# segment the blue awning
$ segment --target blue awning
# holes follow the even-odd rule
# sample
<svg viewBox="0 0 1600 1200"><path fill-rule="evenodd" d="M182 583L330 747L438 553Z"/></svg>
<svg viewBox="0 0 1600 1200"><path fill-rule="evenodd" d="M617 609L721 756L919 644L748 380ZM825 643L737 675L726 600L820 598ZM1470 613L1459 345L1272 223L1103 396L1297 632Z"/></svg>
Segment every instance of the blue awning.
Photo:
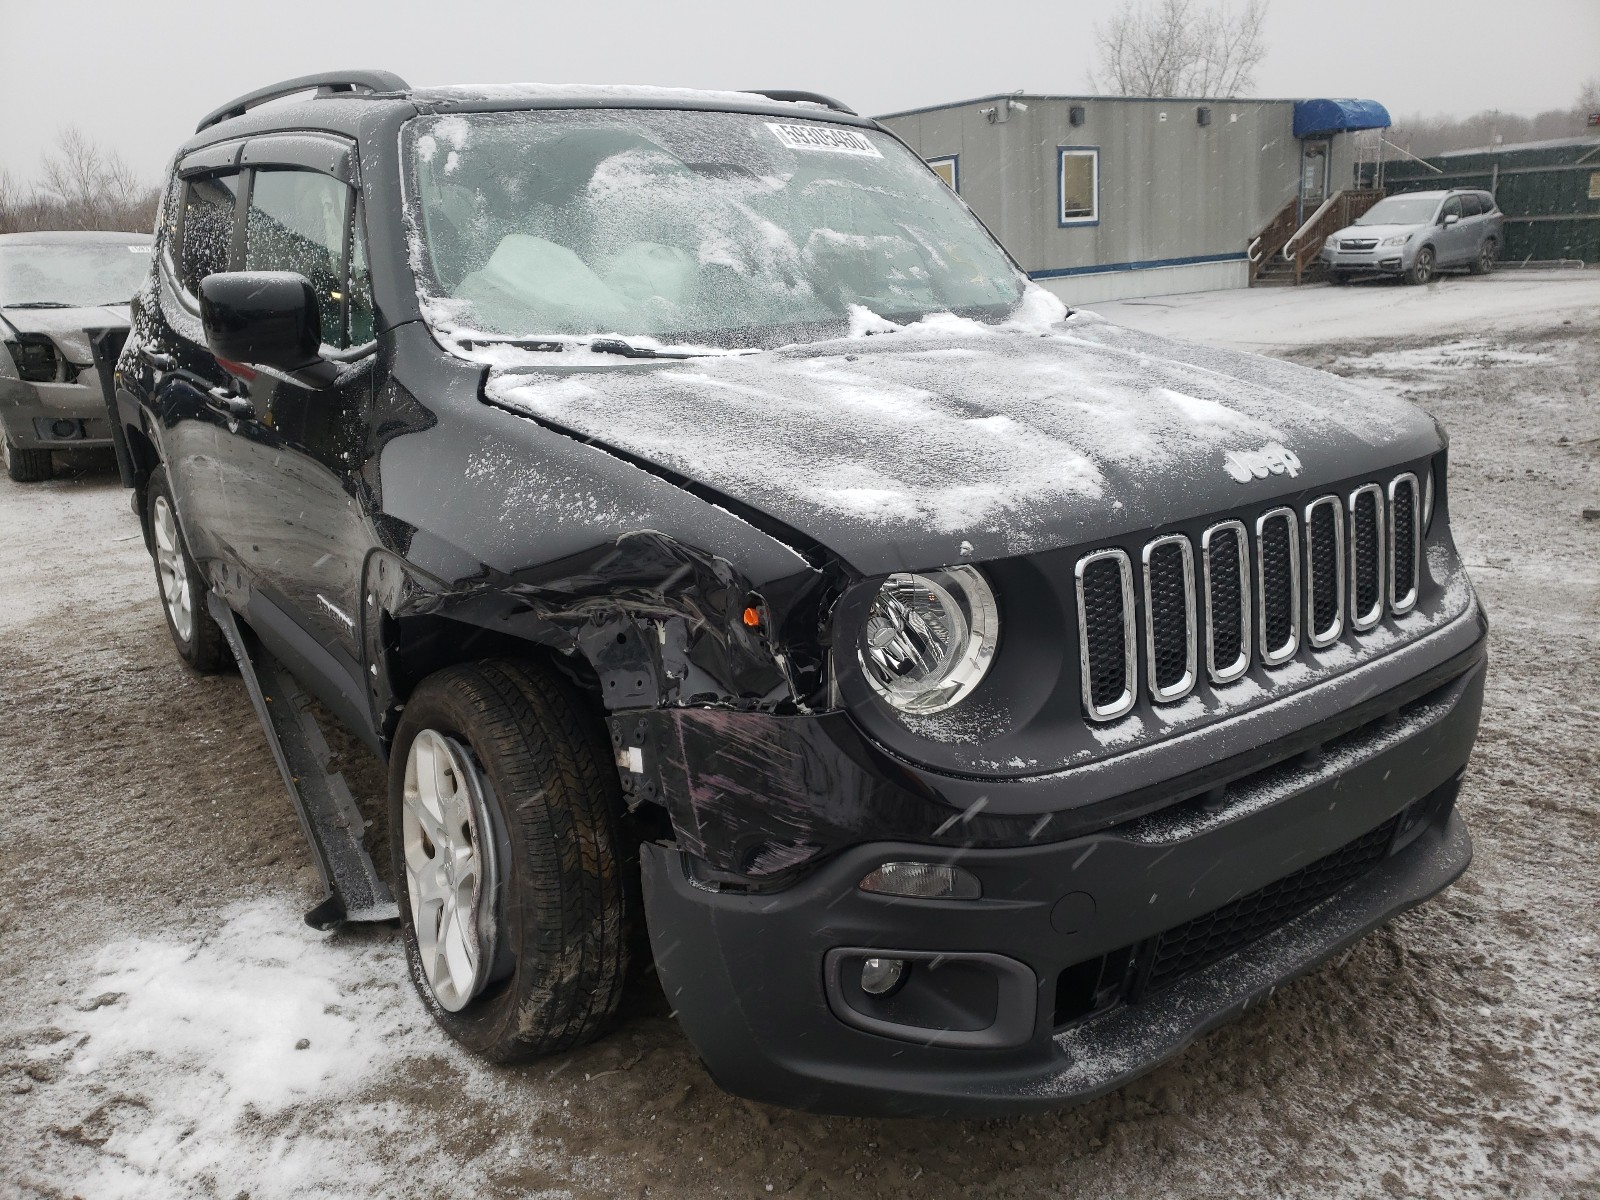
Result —
<svg viewBox="0 0 1600 1200"><path fill-rule="evenodd" d="M1294 102L1293 131L1295 138L1302 139L1327 136L1337 132L1390 127L1391 120L1386 108L1376 101L1355 99L1309 99Z"/></svg>

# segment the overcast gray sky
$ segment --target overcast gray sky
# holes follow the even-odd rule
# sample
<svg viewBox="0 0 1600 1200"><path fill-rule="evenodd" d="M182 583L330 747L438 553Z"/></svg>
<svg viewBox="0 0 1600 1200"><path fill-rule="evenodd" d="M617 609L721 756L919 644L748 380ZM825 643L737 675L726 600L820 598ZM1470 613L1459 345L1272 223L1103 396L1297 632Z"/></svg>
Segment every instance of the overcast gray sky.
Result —
<svg viewBox="0 0 1600 1200"><path fill-rule="evenodd" d="M280 78L340 67L387 67L416 84L459 82L620 82L717 87L792 87L824 91L872 114L1003 91L1070 92L1085 91L1093 54L1092 25L1117 10L1122 0L815 0L793 5L717 0L689 4L655 0L401 0L353 5L334 0L0 0L0 166L25 179L35 176L40 152L71 123L122 154L151 181L200 116L235 95ZM1378 99L1394 113L1469 113L1489 108L1528 113L1572 104L1584 79L1600 73L1600 0L1272 0L1264 61L1253 94L1264 96L1350 96Z"/></svg>

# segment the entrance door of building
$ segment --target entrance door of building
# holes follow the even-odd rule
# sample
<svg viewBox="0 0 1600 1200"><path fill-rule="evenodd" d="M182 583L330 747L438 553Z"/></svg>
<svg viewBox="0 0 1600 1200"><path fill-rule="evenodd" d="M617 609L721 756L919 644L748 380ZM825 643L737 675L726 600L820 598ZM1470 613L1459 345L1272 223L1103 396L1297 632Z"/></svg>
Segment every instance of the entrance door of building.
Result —
<svg viewBox="0 0 1600 1200"><path fill-rule="evenodd" d="M1298 215L1298 222L1302 224L1329 196L1330 143L1326 141L1305 141L1302 145Z"/></svg>

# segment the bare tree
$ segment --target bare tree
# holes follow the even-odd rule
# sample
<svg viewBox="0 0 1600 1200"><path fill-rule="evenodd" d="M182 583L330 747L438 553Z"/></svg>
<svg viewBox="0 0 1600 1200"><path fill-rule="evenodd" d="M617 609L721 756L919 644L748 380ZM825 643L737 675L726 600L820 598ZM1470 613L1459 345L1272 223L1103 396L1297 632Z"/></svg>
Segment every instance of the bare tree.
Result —
<svg viewBox="0 0 1600 1200"><path fill-rule="evenodd" d="M8 172L0 171L0 232L46 229L89 229L144 230L152 228L158 192L144 184L116 151L108 151L78 129L70 127L61 133L54 148L42 156L38 181L25 194L22 186Z"/></svg>
<svg viewBox="0 0 1600 1200"><path fill-rule="evenodd" d="M75 127L68 127L60 136L55 150L42 158L41 169L43 190L59 203L79 228L103 227L108 217L121 216L136 203L142 190L131 168L115 151L106 151Z"/></svg>
<svg viewBox="0 0 1600 1200"><path fill-rule="evenodd" d="M1248 0L1237 13L1223 0L1213 7L1190 0L1132 0L1108 22L1094 27L1098 67L1091 75L1091 86L1109 94L1166 97L1209 97L1237 95L1252 87L1254 72L1265 53L1264 28L1268 0Z"/></svg>
<svg viewBox="0 0 1600 1200"><path fill-rule="evenodd" d="M1600 75L1596 75L1587 80L1580 91L1576 107L1586 115L1594 113L1600 113Z"/></svg>
<svg viewBox="0 0 1600 1200"><path fill-rule="evenodd" d="M1462 150L1587 135L1594 132L1587 124L1588 115L1600 111L1600 75L1584 84L1571 108L1550 110L1530 116L1496 110L1488 110L1464 117L1414 115L1399 119L1387 134L1388 140L1421 157Z"/></svg>

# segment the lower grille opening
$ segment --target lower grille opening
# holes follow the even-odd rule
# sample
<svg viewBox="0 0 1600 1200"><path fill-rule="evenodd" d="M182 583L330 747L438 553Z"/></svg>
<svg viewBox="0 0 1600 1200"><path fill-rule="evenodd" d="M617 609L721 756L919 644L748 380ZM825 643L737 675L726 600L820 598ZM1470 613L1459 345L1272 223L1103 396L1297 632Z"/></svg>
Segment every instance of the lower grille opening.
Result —
<svg viewBox="0 0 1600 1200"><path fill-rule="evenodd" d="M1379 827L1329 855L1261 889L1159 935L1150 954L1148 972L1130 999L1152 994L1244 947L1273 929L1297 917L1350 885L1385 856L1399 818L1392 818Z"/></svg>
<svg viewBox="0 0 1600 1200"><path fill-rule="evenodd" d="M1133 947L1127 947L1075 964L1062 971L1058 977L1055 1004L1054 1024L1059 1027L1110 1007L1120 1000L1127 988L1133 957Z"/></svg>
<svg viewBox="0 0 1600 1200"><path fill-rule="evenodd" d="M1067 967L1057 976L1055 1022L1057 1028L1122 1003L1135 1003L1168 987L1239 950L1332 897L1361 878L1387 855L1404 812L1328 855L1260 889L1137 944Z"/></svg>

